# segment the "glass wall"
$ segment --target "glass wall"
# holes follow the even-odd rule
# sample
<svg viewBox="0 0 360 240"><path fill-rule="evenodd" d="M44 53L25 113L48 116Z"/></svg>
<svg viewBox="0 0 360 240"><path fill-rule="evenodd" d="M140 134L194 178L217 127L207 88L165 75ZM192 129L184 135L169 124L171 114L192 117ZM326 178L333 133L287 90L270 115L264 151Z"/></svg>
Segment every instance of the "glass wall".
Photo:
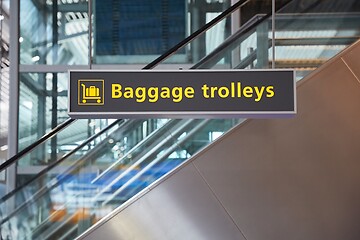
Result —
<svg viewBox="0 0 360 240"><path fill-rule="evenodd" d="M94 61L97 63L146 63L152 60L179 42L186 37L186 1L182 0L155 0L151 1L131 0L116 1L110 0L103 0L99 1L95 1L94 12ZM184 52L178 53L184 58Z"/></svg>
<svg viewBox="0 0 360 240"><path fill-rule="evenodd" d="M70 0L53 1L48 0L21 0L20 5L20 64L52 65L61 64L69 65L106 64L145 64L153 60L215 17L231 5L229 0L216 1L208 0L185 1L181 0L163 0L147 1L131 0L115 1L111 0L91 1L92 8L89 12L89 0L83 0L74 1ZM176 57L172 58L175 63L185 63L192 62L201 51L210 52L211 46L222 42L230 33L230 21L229 19L212 32L207 33L206 42L195 50L185 49L176 53ZM90 47L93 55L90 62L89 49ZM89 26L91 22L92 31L89 36ZM92 17L91 21L90 22L89 13ZM207 50L204 46L210 46Z"/></svg>
<svg viewBox="0 0 360 240"><path fill-rule="evenodd" d="M19 106L18 139L19 150L25 148L68 118L67 111L67 88L68 83L67 72L70 66L88 67L90 63L89 19L88 15L89 5L88 0L62 0L58 1L46 0L19 0L20 14L19 57L20 68L19 83ZM63 140L54 138L49 149L54 152L50 159L55 160L58 144ZM36 165L42 163L46 164L50 161L48 158L40 159L29 160L27 164ZM85 137L80 134L76 138L71 138L74 142L79 141ZM85 131L87 137L87 124L81 129ZM48 151L43 148L45 152L37 155L46 155Z"/></svg>
<svg viewBox="0 0 360 240"><path fill-rule="evenodd" d="M50 129L55 127L66 119L68 118L67 111L67 86L68 82L66 73L21 73L20 78L19 115L19 148L22 149L38 139Z"/></svg>
<svg viewBox="0 0 360 240"><path fill-rule="evenodd" d="M132 64L145 64L150 62L194 32L218 15L223 11L230 6L230 1L226 0L221 1L199 0L194 1L174 0L165 0L143 1L135 0L114 1L110 0L100 1L94 1L94 36L93 57L94 63L101 64L109 63ZM212 46L220 43L230 32L230 21L224 21L212 33L208 32L197 44L193 44L188 47L176 52L168 63L191 63L201 55L207 51L209 52Z"/></svg>
<svg viewBox="0 0 360 240"><path fill-rule="evenodd" d="M43 0L20 0L20 35L19 39L20 45L20 64L43 64L50 65L61 64L70 65L77 64L79 65L88 64L89 46L89 34L88 29L89 25L88 10L88 1L75 1L63 0L59 1Z"/></svg>
<svg viewBox="0 0 360 240"><path fill-rule="evenodd" d="M58 1L44 0L20 0L20 33L19 40L20 60L19 93L19 151L27 146L51 129L67 118L67 70L77 68L88 69L99 64L147 64L219 14L230 5L229 1L211 1L207 0L183 1L158 0L149 2L128 0L120 1L114 1L62 0ZM192 44L174 54L170 61L174 63L190 63L198 59L221 43L229 33L229 18L196 43ZM91 58L89 52L93 52Z"/></svg>

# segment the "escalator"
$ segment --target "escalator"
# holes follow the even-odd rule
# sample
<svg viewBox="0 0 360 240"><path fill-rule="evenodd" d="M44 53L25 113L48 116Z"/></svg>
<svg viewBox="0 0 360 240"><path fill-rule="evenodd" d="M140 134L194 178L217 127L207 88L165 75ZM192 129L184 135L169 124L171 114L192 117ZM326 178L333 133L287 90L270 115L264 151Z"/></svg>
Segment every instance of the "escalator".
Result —
<svg viewBox="0 0 360 240"><path fill-rule="evenodd" d="M241 122L241 119L216 120L200 119L177 120L161 119L149 123L149 120L117 120L105 126L97 133L81 143L76 148L62 156L54 163L1 199L2 216L1 227L2 237L7 236L11 239L73 239L81 234L97 222L103 223L116 215L112 211L130 199L131 202L150 191L163 176L190 158L222 134ZM275 59L280 67L291 67L291 65L284 66L281 61L288 62L283 59L271 58L271 45L268 36L270 21L269 14L260 14L253 17L236 32L196 64L192 68L268 68L264 65L269 59ZM296 17L289 17L289 12L298 1L289 1L291 5L278 6L279 24L282 28L278 28L284 35L282 42L278 39L279 48L286 47L286 57L296 56L300 39L297 34L298 42L286 35L304 25L308 27L303 35L320 30L316 25L311 31L308 19L314 18L316 13L302 12ZM324 46L321 52L310 56L309 62L314 62L320 55L329 58L357 39L358 32L347 29L355 27L344 22L344 30L337 25L338 33L346 32L350 36L342 36L336 41L326 35L318 37L304 36L301 40L308 39L308 46ZM144 68L153 68L176 51L192 43L201 32L201 30ZM299 79L309 73L317 65L300 63L295 65ZM213 24L221 21L237 7L229 11L202 30L203 32L210 31ZM35 149L31 145L25 152L3 165L1 169L27 155L28 149ZM307 8L319 7L321 1L313 1ZM326 17L333 19L337 16L342 22L345 15L338 14ZM72 126L79 123L68 121ZM335 50L330 47L330 52L328 46L336 46ZM277 56L285 56L279 52Z"/></svg>
<svg viewBox="0 0 360 240"><path fill-rule="evenodd" d="M336 240L341 239L356 240L360 238L358 225L360 218L358 213L360 196L359 154L360 128L358 122L360 111L358 104L360 100L359 70L360 56L360 41L358 41L300 81L297 88L299 110L296 117L289 119L256 119L248 120L231 130L222 137L156 183L149 189L124 204L78 238L87 240L104 239L214 239L242 240L249 239L307 239L312 240L325 239Z"/></svg>
<svg viewBox="0 0 360 240"><path fill-rule="evenodd" d="M1 224L6 227L21 218L27 219L26 223L30 223L36 226L26 235L22 234L24 238L45 239L59 239L59 234L70 239L87 229L93 223L127 200L188 158L191 154L209 143L208 134L215 129L223 133L238 122L238 120L198 120L194 119L182 120L173 120L165 119L161 122L158 122L156 127L142 139L135 141L133 136L139 136L138 132L148 120L121 120L120 124L116 121L81 145L84 146L63 157L57 164L44 170L25 185L18 188L3 198L2 207L6 206L13 201L17 203L15 209L9 214L3 213ZM87 146L96 144L91 149ZM28 226L21 226L19 228L25 228Z"/></svg>

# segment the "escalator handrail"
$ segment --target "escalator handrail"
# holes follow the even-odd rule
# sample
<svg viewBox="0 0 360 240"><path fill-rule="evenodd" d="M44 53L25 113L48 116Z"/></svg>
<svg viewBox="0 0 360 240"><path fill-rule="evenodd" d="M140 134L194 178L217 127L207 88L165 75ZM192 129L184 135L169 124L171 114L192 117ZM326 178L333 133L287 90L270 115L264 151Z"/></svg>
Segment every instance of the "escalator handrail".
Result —
<svg viewBox="0 0 360 240"><path fill-rule="evenodd" d="M226 49L237 41L240 37L245 35L268 19L272 14L271 12L266 14L257 14L242 26L233 34L221 44L210 53L208 54L197 63L189 69L197 69L201 68L208 67L207 63L220 55L222 51ZM305 9L302 10L302 12L296 14L301 14L302 17L308 15L307 11L313 8L318 5L321 1L316 1L310 5ZM240 68L249 60L255 56L256 58L256 51L252 54L245 58L242 62L238 64L235 68ZM280 12L286 8L293 0L290 0L283 4L279 8L277 4L275 11L276 13ZM322 15L322 17L330 15L328 14ZM291 16L295 15L293 12ZM269 48L272 46L269 44Z"/></svg>
<svg viewBox="0 0 360 240"><path fill-rule="evenodd" d="M125 154L114 162L91 181L91 184L98 182L101 178L112 170L116 168L127 156L132 155L135 150L150 142L154 142L155 139L160 138L160 137L163 133L165 127L165 131L169 131L166 129L173 124L177 122L178 119L171 119L162 126L153 131L142 140L134 146Z"/></svg>
<svg viewBox="0 0 360 240"><path fill-rule="evenodd" d="M68 153L63 156L58 160L52 164L48 166L37 174L24 184L19 186L12 191L3 196L0 201L0 204L3 203L14 195L23 188L32 182L40 176L45 173L49 171L57 166L66 159L80 149L88 144L99 136L106 132L106 131L110 129L123 120L117 120L107 126L103 129L86 140ZM7 221L19 211L25 207L29 202L32 202L37 199L37 196L40 196L43 191L49 190L47 185L45 185L45 186L35 193L35 195L30 198L26 200L11 213L9 214L0 221L0 225Z"/></svg>
<svg viewBox="0 0 360 240"><path fill-rule="evenodd" d="M2 171L20 159L21 157L30 152L38 146L54 136L59 132L64 129L70 125L74 122L75 122L75 119L68 118L68 119L54 128L49 132L44 135L39 139L10 158L0 165L0 172Z"/></svg>
<svg viewBox="0 0 360 240"><path fill-rule="evenodd" d="M267 20L271 15L272 17L272 12L270 12L266 14L258 14L253 17L243 25L233 34L228 38L221 44L210 53L208 54L197 63L190 68L191 69L197 69L201 68L207 63L220 55L222 51L226 49L234 43L241 37L239 36L243 36L253 30L258 26ZM285 3L279 6L276 6L275 12L279 12L288 6L292 1L293 0L290 0Z"/></svg>
<svg viewBox="0 0 360 240"><path fill-rule="evenodd" d="M254 29L254 28L258 26L266 20L269 16L269 14L258 14L253 17L245 24L240 27L237 31L228 38L216 48L191 67L189 68L192 69L198 69L203 68L205 64L212 60L220 55L222 51L226 49L237 41L239 40L239 38L251 33Z"/></svg>
<svg viewBox="0 0 360 240"><path fill-rule="evenodd" d="M121 121L122 120L117 120L112 123L101 130L87 139L69 152L62 156L61 158L47 166L47 167L43 169L25 183L16 187L16 188L5 195L0 199L0 204L4 202L11 197L18 191L19 191L26 186L45 173L49 171L57 166L74 153L89 143L102 134L110 129Z"/></svg>
<svg viewBox="0 0 360 240"><path fill-rule="evenodd" d="M180 49L185 46L196 38L221 21L225 18L243 5L247 3L249 0L240 0L227 9L209 22L186 38L167 51L152 62L147 65L142 69L144 70L151 69L167 59L169 57Z"/></svg>
<svg viewBox="0 0 360 240"><path fill-rule="evenodd" d="M132 170L137 166L138 166L142 163L147 159L152 156L171 139L179 137L183 133L185 128L189 127L194 120L195 119L186 119L184 123L180 122L178 122L182 124L179 126L175 126L171 127L176 129L173 131L163 139L155 147L148 151L142 156L134 162L129 166L123 172L110 182L98 192L96 194L93 198L92 200L95 201L102 194L108 190L117 182L125 176Z"/></svg>
<svg viewBox="0 0 360 240"><path fill-rule="evenodd" d="M163 160L169 156L174 150L180 146L194 134L206 125L210 120L211 119L202 119L196 126L192 127L192 129L188 131L186 135L170 146L165 152L158 156L153 160L148 165L143 168L119 188L110 196L103 202L102 203L103 206L107 204L128 186L140 176L148 170L157 163ZM189 123L191 124L192 119ZM95 198L98 194L94 197L95 200ZM120 178L117 179L120 180ZM186 125L185 128L187 127Z"/></svg>

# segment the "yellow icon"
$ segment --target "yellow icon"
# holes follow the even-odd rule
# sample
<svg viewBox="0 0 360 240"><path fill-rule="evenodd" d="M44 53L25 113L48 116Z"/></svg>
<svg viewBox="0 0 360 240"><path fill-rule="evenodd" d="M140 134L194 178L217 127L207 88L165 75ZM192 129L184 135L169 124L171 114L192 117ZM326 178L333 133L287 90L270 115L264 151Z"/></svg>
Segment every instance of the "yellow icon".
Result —
<svg viewBox="0 0 360 240"><path fill-rule="evenodd" d="M104 87L104 80L80 80L78 81L79 87L79 99L78 104L81 105L103 105L104 103L104 98L103 100L104 94L103 95Z"/></svg>
<svg viewBox="0 0 360 240"><path fill-rule="evenodd" d="M96 99L97 104L98 103L101 103L101 98L99 94L100 89L94 86L86 87L85 84L81 84L81 85L83 89L83 98L82 102L85 103L88 101L86 100L92 100Z"/></svg>

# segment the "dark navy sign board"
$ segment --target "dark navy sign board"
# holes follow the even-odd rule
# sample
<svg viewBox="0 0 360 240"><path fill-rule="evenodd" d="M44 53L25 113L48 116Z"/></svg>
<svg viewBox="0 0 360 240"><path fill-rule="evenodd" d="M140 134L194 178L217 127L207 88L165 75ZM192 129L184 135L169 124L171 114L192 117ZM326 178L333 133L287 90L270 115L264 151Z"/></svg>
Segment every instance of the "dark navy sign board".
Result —
<svg viewBox="0 0 360 240"><path fill-rule="evenodd" d="M69 115L73 118L128 118L161 117L180 118L185 117L204 118L249 117L256 117L260 118L292 116L296 113L296 93L295 74L293 70L189 70L167 71L146 70L132 71L93 71L69 71Z"/></svg>

